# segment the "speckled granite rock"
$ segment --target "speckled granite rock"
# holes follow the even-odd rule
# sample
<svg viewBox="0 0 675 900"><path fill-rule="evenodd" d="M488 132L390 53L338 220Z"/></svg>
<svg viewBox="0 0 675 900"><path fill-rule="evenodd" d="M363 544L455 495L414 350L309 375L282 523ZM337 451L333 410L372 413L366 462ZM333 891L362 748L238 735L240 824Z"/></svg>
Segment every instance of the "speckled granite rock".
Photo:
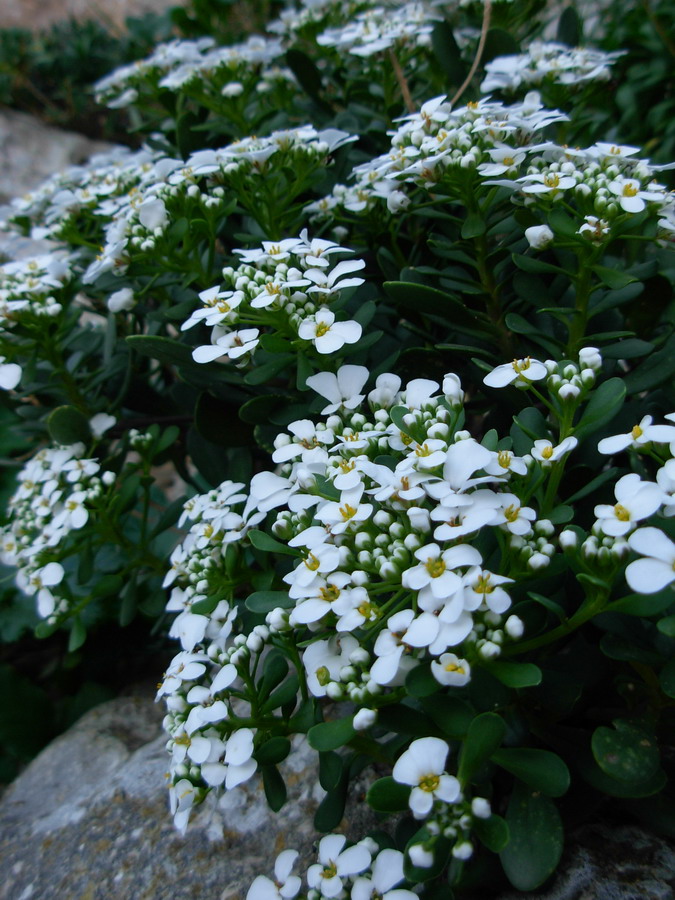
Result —
<svg viewBox="0 0 675 900"><path fill-rule="evenodd" d="M149 699L121 698L95 708L42 752L0 798L0 900L172 900L195 897L201 900L240 900L257 873L271 872L275 854L289 845L306 853L317 836L311 823L318 800L314 753L302 742L283 765L290 799L279 815L269 812L258 777L226 796L217 811L199 809L185 839L174 831L167 804L164 775L167 763L164 737L160 732L160 709ZM348 819L358 835L371 828L352 814Z"/></svg>
<svg viewBox="0 0 675 900"><path fill-rule="evenodd" d="M83 162L93 154L111 146L103 142L92 141L80 134L59 129L47 125L32 116L12 110L0 110L0 158L2 162L0 169L0 203L27 192L52 174L74 164Z"/></svg>
<svg viewBox="0 0 675 900"><path fill-rule="evenodd" d="M547 889L530 893L512 892L501 895L498 900L587 900L672 900L675 896L675 851L671 843L634 826L613 827L605 824L583 826L570 840L563 858L560 871Z"/></svg>

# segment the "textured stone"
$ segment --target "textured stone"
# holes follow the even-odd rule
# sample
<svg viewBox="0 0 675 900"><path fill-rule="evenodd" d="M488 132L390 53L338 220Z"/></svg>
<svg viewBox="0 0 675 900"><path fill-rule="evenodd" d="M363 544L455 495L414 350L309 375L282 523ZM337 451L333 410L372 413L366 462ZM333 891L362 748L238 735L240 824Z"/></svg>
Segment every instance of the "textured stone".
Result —
<svg viewBox="0 0 675 900"><path fill-rule="evenodd" d="M93 154L111 146L105 143L93 141L81 135L49 126L29 115L11 110L1 110L0 115L0 158L2 162L0 169L0 203L5 202L12 197L21 195L35 187L54 173L62 170L73 164L84 162Z"/></svg>
<svg viewBox="0 0 675 900"><path fill-rule="evenodd" d="M160 13L171 7L180 5L180 0L17 0L0 0L0 28L18 27L36 30L47 28L57 22L71 17L79 19L94 19L106 26L119 30L123 27L125 18L129 16L138 16L150 12Z"/></svg>
<svg viewBox="0 0 675 900"><path fill-rule="evenodd" d="M317 785L316 756L301 739L282 767L290 799L278 816L268 810L258 776L224 797L217 809L198 808L185 838L175 832L167 806L165 737L160 731L160 710L149 699L121 698L95 708L42 752L0 798L0 900L171 900L194 897L203 900L237 900L244 897L251 880L260 872L271 874L275 854L289 845L307 854L316 835L311 821L322 792ZM356 835L373 826L363 821L364 812L347 816Z"/></svg>

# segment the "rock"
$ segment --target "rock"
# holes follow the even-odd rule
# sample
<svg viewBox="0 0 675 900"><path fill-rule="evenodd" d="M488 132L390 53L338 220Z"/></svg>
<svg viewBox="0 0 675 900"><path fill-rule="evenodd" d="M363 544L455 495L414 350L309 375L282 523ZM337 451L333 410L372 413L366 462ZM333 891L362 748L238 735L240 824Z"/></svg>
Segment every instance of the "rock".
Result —
<svg viewBox="0 0 675 900"><path fill-rule="evenodd" d="M55 173L75 164L83 162L95 153L110 148L110 144L91 140L79 134L48 126L32 116L12 110L1 110L0 115L0 157L3 162L0 172L0 203L27 192Z"/></svg>
<svg viewBox="0 0 675 900"><path fill-rule="evenodd" d="M500 895L499 900L671 900L675 895L675 850L667 841L635 826L613 826L606 824L593 824L582 827L570 837L559 871L546 889L530 893L512 892Z"/></svg>
<svg viewBox="0 0 675 900"><path fill-rule="evenodd" d="M271 875L276 854L290 845L306 856L316 835L311 821L322 792L317 784L316 755L302 738L282 767L290 798L278 816L268 810L260 778L256 777L224 797L217 809L199 808L184 838L174 830L167 803L165 737L160 730L161 709L148 698L120 698L95 708L49 746L24 771L0 799L0 900L174 900L178 897L197 897L201 900L242 900L253 878L260 873ZM374 826L365 823L362 813L347 816L356 836Z"/></svg>
<svg viewBox="0 0 675 900"><path fill-rule="evenodd" d="M174 6L181 5L177 0L109 0L99 3L88 0L16 0L0 0L0 28L20 27L35 30L45 29L59 21L73 17L79 19L95 19L104 25L119 30L123 28L125 18L131 16L140 16L149 12L160 13Z"/></svg>

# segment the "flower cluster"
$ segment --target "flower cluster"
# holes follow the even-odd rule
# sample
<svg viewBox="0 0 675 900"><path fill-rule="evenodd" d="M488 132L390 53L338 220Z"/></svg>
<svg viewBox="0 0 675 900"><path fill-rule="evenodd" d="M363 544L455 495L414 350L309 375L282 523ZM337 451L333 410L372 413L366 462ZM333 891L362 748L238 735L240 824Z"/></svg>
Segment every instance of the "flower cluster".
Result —
<svg viewBox="0 0 675 900"><path fill-rule="evenodd" d="M283 55L282 41L251 35L244 43L223 47L214 46L213 38L202 38L192 41L178 40L157 46L151 55L143 60L117 69L95 84L97 101L113 108L119 108L137 104L139 97L155 94L160 91L179 91L198 98L208 105L224 112L223 100L233 99L251 91L261 94L268 93L277 81L286 87L295 80L289 69L278 65Z"/></svg>
<svg viewBox="0 0 675 900"><path fill-rule="evenodd" d="M70 535L86 526L92 506L115 480L113 472L100 473L100 464L94 459L84 458L84 444L47 448L40 451L25 465L20 474L18 488L8 503L9 523L0 532L1 559L3 563L17 567L16 584L25 595L37 597L37 609L40 616L51 622L67 611L73 599L65 569L61 562L68 553L67 545Z"/></svg>
<svg viewBox="0 0 675 900"><path fill-rule="evenodd" d="M388 49L409 44L414 47L426 46L430 44L434 22L442 18L424 2L415 1L396 8L395 12L383 5L373 7L358 14L347 24L341 27L329 28L317 36L317 43L321 46L331 47L338 51L344 51L359 57L368 57Z"/></svg>
<svg viewBox="0 0 675 900"><path fill-rule="evenodd" d="M234 250L244 261L238 268L226 267L222 274L230 289L222 289L219 284L199 294L203 306L194 312L181 326L183 331L203 322L212 328L210 344L197 347L192 354L195 361L203 363L226 357L232 360L241 359L258 345L260 330L256 327L235 330L236 325L271 325L282 337L287 331L291 336L312 342L319 354L334 353L343 346L358 341L361 335L361 326L354 320L339 321L328 305L338 300L343 289L360 285L364 279L351 275L365 266L364 260L333 261L330 257L346 252L338 244L317 238L310 240L305 229L298 239L286 239L276 243L267 241L257 250Z"/></svg>
<svg viewBox="0 0 675 900"><path fill-rule="evenodd" d="M404 857L400 851L388 848L383 849L370 837L349 846L346 838L339 834L329 834L320 840L317 851L317 862L310 865L305 873L308 889L306 896L309 900L350 897L354 900L370 900L375 897L380 897L384 900L413 900L417 896L413 891L399 886L405 882L403 867ZM302 877L292 874L299 852L290 849L282 851L278 856L274 868L274 880L262 875L257 876L248 890L247 900L292 900L297 897L302 886Z"/></svg>
<svg viewBox="0 0 675 900"><path fill-rule="evenodd" d="M525 158L536 135L549 125L567 119L561 112L544 109L537 94L532 93L522 102L508 106L486 99L453 109L444 95L425 102L419 112L406 116L392 136L390 152L354 168L352 176L357 182L354 186L338 185L329 196L308 207L309 212L321 217L331 213L337 207L356 213L371 208L378 198L385 199L391 213L407 208L411 198L404 190L407 184L418 185L432 192L441 184L460 196L465 196L476 188L475 172L495 174L514 170Z"/></svg>
<svg viewBox="0 0 675 900"><path fill-rule="evenodd" d="M540 86L545 81L570 87L609 80L613 63L623 55L625 51L604 52L590 47L571 48L563 44L553 42L533 41L525 53L497 57L485 64L486 76L481 85L481 91L488 94L497 91L513 92Z"/></svg>
<svg viewBox="0 0 675 900"><path fill-rule="evenodd" d="M295 197L311 180L312 174L325 163L334 150L355 138L337 129L318 131L310 125L299 128L275 132L264 138L246 138L219 149L198 151L190 156L186 162L168 157L160 158L144 172L143 179L118 207L106 228L106 242L100 253L84 274L84 283L90 283L106 272L124 274L134 254L142 256L149 251L156 253L164 249L168 256L175 252L175 242L162 245L171 224L181 219L200 217L211 223L215 241L216 219L231 191L254 217L258 217L268 230L275 226L267 220L269 204L264 196L259 203L253 202L262 179L267 179L266 188L280 204L290 205ZM291 185L285 176L285 172L295 172L296 181Z"/></svg>
<svg viewBox="0 0 675 900"><path fill-rule="evenodd" d="M51 177L36 189L19 198L15 198L11 204L12 211L5 225L29 233L35 239L48 238L57 240L66 237L73 226L81 231L85 219L91 227L83 231L87 240L100 240L101 227L108 218L116 219L131 200L144 181L154 176L153 166L162 154L147 148L134 152L125 147L116 147L112 150L92 156L87 163L69 168Z"/></svg>

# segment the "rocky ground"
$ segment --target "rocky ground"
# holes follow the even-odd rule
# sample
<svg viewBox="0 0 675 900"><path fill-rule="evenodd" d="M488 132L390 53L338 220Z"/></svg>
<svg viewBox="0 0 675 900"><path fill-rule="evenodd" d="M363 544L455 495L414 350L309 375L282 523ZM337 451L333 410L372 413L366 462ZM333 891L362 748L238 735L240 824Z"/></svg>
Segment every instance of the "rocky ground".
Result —
<svg viewBox="0 0 675 900"><path fill-rule="evenodd" d="M44 29L61 20L72 17L80 19L92 18L117 29L122 28L126 16L137 16L149 12L160 12L172 6L180 5L180 0L0 0L0 28L19 27L35 30Z"/></svg>

